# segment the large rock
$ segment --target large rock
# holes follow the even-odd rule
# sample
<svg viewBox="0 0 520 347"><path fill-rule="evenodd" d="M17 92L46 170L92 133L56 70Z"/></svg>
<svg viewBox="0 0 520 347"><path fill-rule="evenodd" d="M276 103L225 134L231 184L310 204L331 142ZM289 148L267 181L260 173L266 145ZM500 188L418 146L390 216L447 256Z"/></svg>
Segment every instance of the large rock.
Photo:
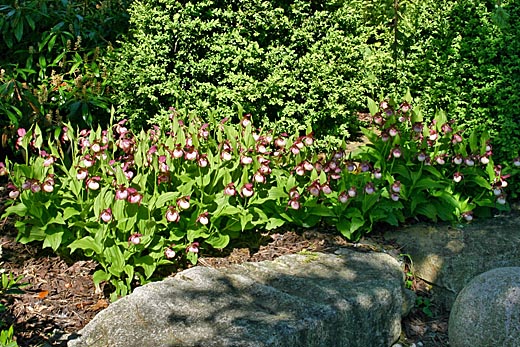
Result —
<svg viewBox="0 0 520 347"><path fill-rule="evenodd" d="M181 272L173 278L139 287L130 295L119 300L100 313L80 333L78 338L69 342L69 347L103 346L120 347L196 347L261 347L266 346L289 347L302 346L311 347L356 346L371 347L391 346L399 337L401 318L405 304L402 269L395 259L383 253L361 253L342 249L339 255L325 254L290 255L281 257L272 262L248 263L218 270L211 268L197 267Z"/></svg>
<svg viewBox="0 0 520 347"><path fill-rule="evenodd" d="M435 225L428 225L420 224L385 234L385 239L394 241L401 249L402 253L409 254L412 259L416 276L432 284L435 304L450 309L457 295L469 282L474 277L493 268L513 266L520 266L520 214L516 211L511 214L497 216L486 220L477 220L473 223L454 226L439 223Z"/></svg>
<svg viewBox="0 0 520 347"><path fill-rule="evenodd" d="M491 270L476 277L460 292L452 308L449 321L449 333L450 347L488 347L492 346L509 347L520 347L520 267L506 267Z"/></svg>

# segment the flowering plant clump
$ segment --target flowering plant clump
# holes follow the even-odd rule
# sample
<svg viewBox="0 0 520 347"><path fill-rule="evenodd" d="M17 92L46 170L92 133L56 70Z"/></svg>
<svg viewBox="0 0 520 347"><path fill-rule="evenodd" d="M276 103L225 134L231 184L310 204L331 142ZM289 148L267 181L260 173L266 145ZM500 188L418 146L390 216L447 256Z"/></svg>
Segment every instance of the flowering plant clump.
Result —
<svg viewBox="0 0 520 347"><path fill-rule="evenodd" d="M25 164L0 164L0 174L9 176L9 197L13 199L4 216L17 215L18 240L22 242L41 241L45 247L64 252L78 252L99 262L100 268L93 275L94 283L109 282L114 288L113 299L128 293L132 285L151 280L159 267L190 261L195 264L200 254L210 247L220 249L247 230L271 230L288 223L310 228L322 221L334 226L347 238L356 240L369 231L374 223L383 222L394 225L419 215L434 220L468 220L492 208L507 208L505 188L507 176L493 160L488 136L472 133L468 138L439 111L431 124L425 124L420 113L413 109L410 100L399 104L389 101L369 103L373 119L373 128L363 130L372 143L354 153L348 152L343 148L317 152L312 130L292 135L254 128L251 115L242 116L238 123L229 119L204 121L193 114L184 118L172 108L167 123L136 134L129 130L124 120L105 129L73 131L69 125L44 147L39 127L20 132L19 146L25 155Z"/></svg>
<svg viewBox="0 0 520 347"><path fill-rule="evenodd" d="M19 145L27 161L23 164L13 164L8 161L0 167L2 175L9 175L9 196L13 202L6 210L5 216L14 214L22 217L16 222L19 242L43 241L43 246L62 251L79 252L98 261L101 267L94 275L95 284L108 281L115 287L114 298L126 294L134 282L144 283L151 278L158 267L188 260L195 264L201 250L208 247L223 248L243 231L255 228L272 229L287 223L276 211L285 209L289 189L286 184L296 161L312 152L312 134L301 136L264 132L253 127L250 115L246 115L235 125L228 119L206 123L194 116L182 120L172 108L169 123L162 126L154 126L147 132L131 133L124 120L106 129L84 130L75 133L69 125L56 134L56 139L44 145L39 127L20 132Z"/></svg>

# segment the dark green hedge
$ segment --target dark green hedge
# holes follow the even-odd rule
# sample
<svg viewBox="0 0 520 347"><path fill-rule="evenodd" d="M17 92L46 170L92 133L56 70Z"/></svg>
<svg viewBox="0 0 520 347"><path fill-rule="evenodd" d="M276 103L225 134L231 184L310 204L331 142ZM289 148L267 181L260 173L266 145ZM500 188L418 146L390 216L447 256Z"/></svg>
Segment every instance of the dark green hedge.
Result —
<svg viewBox="0 0 520 347"><path fill-rule="evenodd" d="M146 0L133 3L131 10L131 29L118 54L114 56L111 69L114 88L117 92L116 100L121 117L128 117L137 125L143 124L149 116L176 105L204 114L213 108L222 116L236 115L236 102L258 120L269 119L301 124L309 121L320 134L340 134L357 129L355 112L365 107L366 96L380 93L378 81L383 74L384 63L390 58L375 55L378 28L367 24L370 17L366 12L365 1L319 1L297 0L290 1L226 0L183 1L169 0Z"/></svg>

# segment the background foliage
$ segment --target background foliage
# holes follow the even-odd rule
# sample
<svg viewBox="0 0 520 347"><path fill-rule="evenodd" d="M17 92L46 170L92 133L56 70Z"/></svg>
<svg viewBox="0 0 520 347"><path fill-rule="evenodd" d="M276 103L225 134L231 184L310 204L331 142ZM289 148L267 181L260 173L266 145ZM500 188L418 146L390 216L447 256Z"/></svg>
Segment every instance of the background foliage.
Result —
<svg viewBox="0 0 520 347"><path fill-rule="evenodd" d="M108 120L107 109L110 103L106 82L106 70L99 58L122 33L126 31L128 19L126 9L128 2L124 0L84 1L16 0L7 0L0 6L0 126L3 135L2 142L4 148L19 127L27 127L34 123L40 123L44 129L50 129L64 121L70 120L73 125L87 126Z"/></svg>
<svg viewBox="0 0 520 347"><path fill-rule="evenodd" d="M196 1L147 0L134 2L130 10L131 30L121 43L121 49L113 58L109 65L120 116L130 118L135 126L146 122L147 118L170 106L181 106L204 115L208 109L218 109L223 116L234 114L233 108L238 102L246 113L251 113L261 119L281 120L287 123L313 122L313 128L322 134L336 134L357 129L355 111L364 107L366 95L371 95L376 89L377 75L383 73L383 65L374 54L376 43L369 43L377 34L375 27L364 24L369 17L364 10L364 1L256 1L212 0Z"/></svg>
<svg viewBox="0 0 520 347"><path fill-rule="evenodd" d="M500 159L509 158L518 155L519 114L518 107L520 82L519 78L520 60L518 55L520 32L519 18L520 4L515 1L482 1L470 0L446 1L420 1L400 9L403 15L399 28L401 41L399 41L398 88L402 92L408 87L424 109L445 109L451 118L470 128L478 127L489 130L495 146L494 150Z"/></svg>

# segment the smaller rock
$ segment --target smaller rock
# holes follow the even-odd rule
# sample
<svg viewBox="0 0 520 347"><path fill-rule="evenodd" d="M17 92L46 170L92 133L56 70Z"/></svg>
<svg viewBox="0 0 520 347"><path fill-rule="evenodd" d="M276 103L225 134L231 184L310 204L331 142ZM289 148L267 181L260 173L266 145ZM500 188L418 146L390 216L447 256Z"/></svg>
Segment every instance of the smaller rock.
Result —
<svg viewBox="0 0 520 347"><path fill-rule="evenodd" d="M504 267L488 271L474 278L459 294L452 308L449 320L449 333L450 347L487 347L491 346L512 347L520 346L520 267Z"/></svg>

